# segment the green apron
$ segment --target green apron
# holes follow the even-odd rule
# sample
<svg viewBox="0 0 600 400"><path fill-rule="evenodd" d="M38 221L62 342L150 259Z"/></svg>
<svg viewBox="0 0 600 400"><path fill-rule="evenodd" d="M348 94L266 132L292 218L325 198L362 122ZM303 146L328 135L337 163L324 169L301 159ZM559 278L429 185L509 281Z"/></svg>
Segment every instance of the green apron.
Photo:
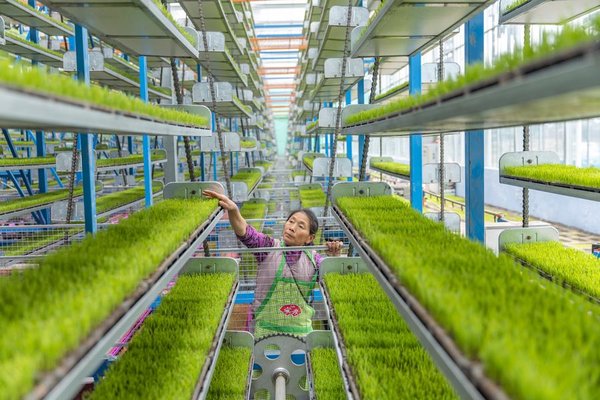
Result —
<svg viewBox="0 0 600 400"><path fill-rule="evenodd" d="M297 336L305 336L312 331L312 318L315 311L306 301L315 285L318 273L315 273L310 282L296 280L292 278L283 277L283 270L286 264L285 252L283 254L276 275L265 298L258 308L255 314L255 340L267 335L285 333ZM315 261L309 252L305 250L306 254L316 269Z"/></svg>

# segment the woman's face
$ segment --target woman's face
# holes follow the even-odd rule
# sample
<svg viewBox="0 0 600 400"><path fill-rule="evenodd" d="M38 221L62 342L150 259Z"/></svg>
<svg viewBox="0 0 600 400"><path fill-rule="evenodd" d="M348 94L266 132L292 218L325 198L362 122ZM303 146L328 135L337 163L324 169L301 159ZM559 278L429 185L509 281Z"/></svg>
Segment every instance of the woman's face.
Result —
<svg viewBox="0 0 600 400"><path fill-rule="evenodd" d="M284 225L283 238L284 241L287 246L301 246L306 245L312 242L314 238L314 234L310 234L310 221L307 215L303 212L297 212L288 219Z"/></svg>

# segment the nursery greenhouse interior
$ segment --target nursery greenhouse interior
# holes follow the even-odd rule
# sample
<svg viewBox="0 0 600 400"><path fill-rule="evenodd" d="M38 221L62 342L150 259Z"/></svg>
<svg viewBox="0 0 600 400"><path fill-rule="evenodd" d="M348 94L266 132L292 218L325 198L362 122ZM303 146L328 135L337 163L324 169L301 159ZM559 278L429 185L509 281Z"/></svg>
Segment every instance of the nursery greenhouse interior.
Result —
<svg viewBox="0 0 600 400"><path fill-rule="evenodd" d="M600 0L0 0L0 399L237 400L600 399Z"/></svg>

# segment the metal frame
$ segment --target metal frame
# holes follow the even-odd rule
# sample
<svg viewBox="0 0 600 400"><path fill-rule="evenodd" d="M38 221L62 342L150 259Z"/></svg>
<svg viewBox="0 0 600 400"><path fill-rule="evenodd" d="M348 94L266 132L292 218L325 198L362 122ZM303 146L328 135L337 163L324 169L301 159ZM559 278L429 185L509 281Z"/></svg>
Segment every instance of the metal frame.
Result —
<svg viewBox="0 0 600 400"><path fill-rule="evenodd" d="M228 82L215 82L216 110L211 111L224 117L233 117L237 116L250 118L253 115L251 111L246 109L243 105L242 101L235 96L232 84ZM208 82L197 82L192 88L192 102L196 104L201 104L210 108L213 106Z"/></svg>
<svg viewBox="0 0 600 400"><path fill-rule="evenodd" d="M139 55L190 58L198 59L198 51L195 44L190 42L162 12L152 0L124 0L119 2L117 7L114 3L89 0L74 2L64 2L60 0L46 0L42 2L72 20L84 26L92 33L104 41L132 55Z"/></svg>
<svg viewBox="0 0 600 400"><path fill-rule="evenodd" d="M429 47L436 41L447 35L466 21L496 1L494 0L469 0L458 2L444 2L432 0L420 2L405 0L393 0L385 2L369 25L352 30L351 51L352 57L385 56L410 56Z"/></svg>
<svg viewBox="0 0 600 400"><path fill-rule="evenodd" d="M197 37L197 42L199 45L199 57L197 61L205 68L210 63L210 72L217 81L227 81L248 86L248 77L242 72L241 68L227 49L224 34L220 32L213 32L207 31L208 52L205 50L203 45L202 32L197 32L187 27L188 31L193 31Z"/></svg>
<svg viewBox="0 0 600 400"><path fill-rule="evenodd" d="M92 107L87 103L80 101L69 100L59 97L40 93L36 94L0 85L0 104L4 105L0 109L0 125L5 127L26 129L33 128L48 130L102 133L136 135L144 134L170 136L206 136L211 134L210 130L205 128L195 128L151 120L149 117L123 113L117 110L105 110L100 107Z"/></svg>
<svg viewBox="0 0 600 400"><path fill-rule="evenodd" d="M342 58L331 58L324 61L324 74L321 75L315 88L311 91L310 96L313 101L327 101L337 99L342 81L341 76L341 68ZM343 92L350 90L364 75L364 68L362 59L347 58L346 74L343 81L344 83Z"/></svg>
<svg viewBox="0 0 600 400"><path fill-rule="evenodd" d="M59 56L35 46L27 44L26 42L15 39L10 36L5 34L4 37L5 42L2 48L4 51L50 66L58 68L62 66L62 56Z"/></svg>
<svg viewBox="0 0 600 400"><path fill-rule="evenodd" d="M390 136L406 135L413 131L428 133L452 132L496 128L589 118L600 115L600 76L596 73L600 67L600 43L593 42L528 63L513 71L507 72L483 82L477 82L411 110L407 110L376 120L357 124L343 128L343 134L355 134L360 132ZM349 106L345 115L353 114L353 106Z"/></svg>
<svg viewBox="0 0 600 400"><path fill-rule="evenodd" d="M57 21L54 23L51 16L42 13L34 8L15 0L0 0L0 14L15 20L24 25L34 28L51 36L70 36L74 34L73 29L66 28Z"/></svg>
<svg viewBox="0 0 600 400"><path fill-rule="evenodd" d="M540 191L571 197L584 199L594 201L600 201L600 188L588 187L558 183L548 182L539 180L524 178L507 176L502 173L503 169L508 166L542 165L545 164L560 164L560 159L556 153L543 151L527 151L525 152L513 152L505 153L500 159L499 163L500 177L499 179L500 183Z"/></svg>

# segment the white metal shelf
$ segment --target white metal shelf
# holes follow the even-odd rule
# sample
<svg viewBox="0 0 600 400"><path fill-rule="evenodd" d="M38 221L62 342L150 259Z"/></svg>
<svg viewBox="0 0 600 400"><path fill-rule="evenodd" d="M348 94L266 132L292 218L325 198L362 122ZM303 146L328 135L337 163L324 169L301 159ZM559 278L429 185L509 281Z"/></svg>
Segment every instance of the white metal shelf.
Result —
<svg viewBox="0 0 600 400"><path fill-rule="evenodd" d="M53 130L73 132L83 132L140 135L144 134L174 136L202 136L211 135L211 130L204 128L197 128L155 121L148 117L108 110L81 101L77 101L37 92L30 92L16 89L0 84L0 126L8 128Z"/></svg>
<svg viewBox="0 0 600 400"><path fill-rule="evenodd" d="M30 44L25 41L16 39L9 34L5 34L5 45L0 46L0 50L2 50L30 60L35 61L50 66L58 68L62 67L63 61L62 54L57 54L51 51L38 47L32 43Z"/></svg>
<svg viewBox="0 0 600 400"><path fill-rule="evenodd" d="M44 14L29 6L17 0L0 0L0 14L15 20L27 26L34 28L51 36L68 36L73 35L73 29L69 27L65 26L48 15Z"/></svg>
<svg viewBox="0 0 600 400"><path fill-rule="evenodd" d="M187 58L197 58L198 52L194 44L189 41L159 8L152 0L122 0L117 3L113 2L88 0L80 1L58 0L43 0L42 2L63 15L84 26L93 34L108 43L132 55L157 56Z"/></svg>
<svg viewBox="0 0 600 400"><path fill-rule="evenodd" d="M504 175L500 175L500 183L508 185L531 189L533 190L551 193L571 197L595 201L600 201L600 188L587 187L549 182Z"/></svg>
<svg viewBox="0 0 600 400"><path fill-rule="evenodd" d="M371 121L354 124L343 128L344 134L376 134L395 136L406 135L412 132L432 133L464 131L546 123L596 117L600 115L600 76L597 72L600 67L600 43L594 42L539 59L493 78L474 83L410 110L405 110ZM352 105L344 108L342 120L356 112L375 107L370 105Z"/></svg>
<svg viewBox="0 0 600 400"><path fill-rule="evenodd" d="M466 0L458 2L445 2L434 0L419 2L407 0L390 0L383 3L377 14L367 26L355 29L352 33L351 57L390 56L409 56L420 50L430 46L475 15L481 12L497 0Z"/></svg>

